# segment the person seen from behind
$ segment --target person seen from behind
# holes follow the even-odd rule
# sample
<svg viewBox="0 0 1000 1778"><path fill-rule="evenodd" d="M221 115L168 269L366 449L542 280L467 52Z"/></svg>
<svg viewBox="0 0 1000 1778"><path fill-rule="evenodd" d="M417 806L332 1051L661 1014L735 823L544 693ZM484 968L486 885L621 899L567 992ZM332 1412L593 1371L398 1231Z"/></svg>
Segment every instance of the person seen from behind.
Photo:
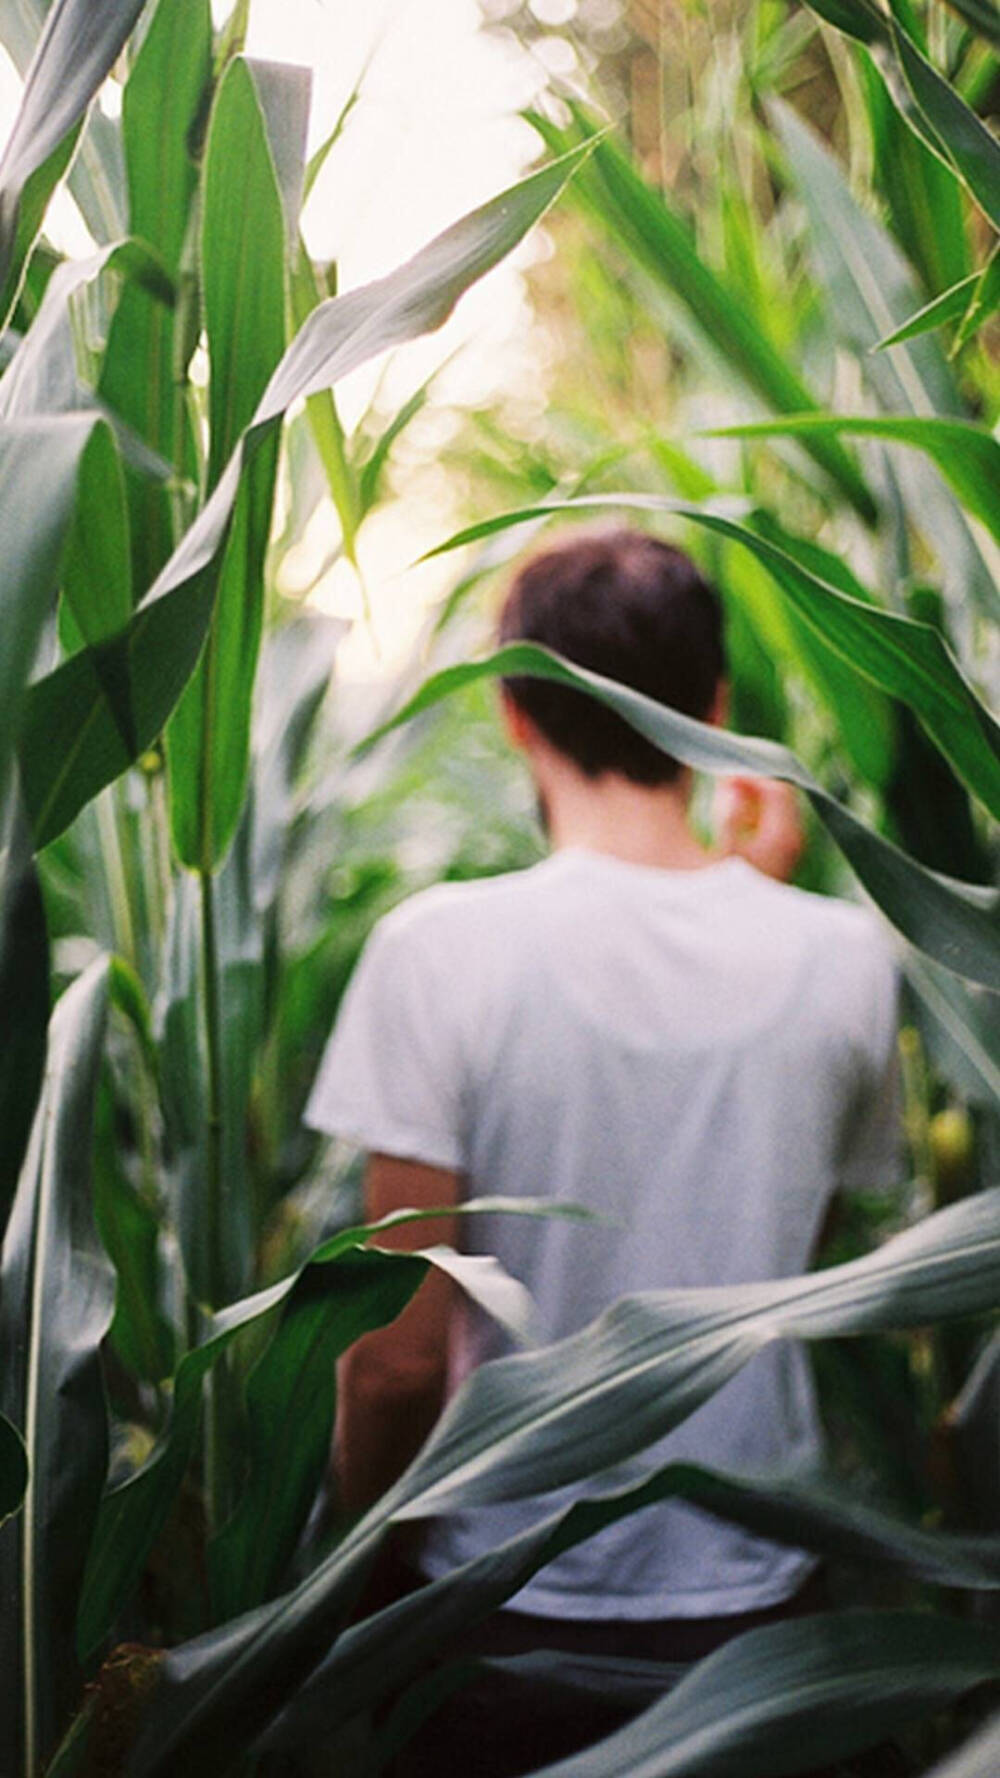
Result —
<svg viewBox="0 0 1000 1778"><path fill-rule="evenodd" d="M690 822L691 775L602 704L552 681L514 677L502 687L503 722L531 772L550 852L541 864L483 881L442 884L416 894L377 924L352 980L307 1108L307 1123L365 1148L367 1217L484 1196L545 1197L597 1211L595 1223L490 1215L452 1221L442 1238L496 1258L532 1293L544 1342L572 1335L624 1295L775 1279L807 1271L836 1191L894 1183L899 1170L895 968L874 914L789 885L803 842L793 792L775 782L735 782L717 846L707 847ZM743 1630L823 1606L815 1559L672 1500L628 1517L549 1563L479 1634L482 1652L510 1656L548 1647L572 1657L690 1663ZM500 641L527 639L707 723L724 720L726 692L721 602L685 554L648 534L622 529L561 539L530 559L513 580L500 616ZM469 1370L509 1349L500 1329L433 1275L394 1324L358 1343L341 1370L336 1462L341 1502L360 1512L400 1474ZM573 1696L494 1673L447 1705L425 1726L401 1772L508 1778L588 1745L628 1715L583 1688ZM798 1346L777 1341L642 1458L645 1469L680 1459L734 1474L810 1470L821 1463L820 1430L807 1361ZM505 1541L561 1503L551 1496L452 1514L423 1528L411 1556L421 1577L437 1577ZM399 1229L391 1245L419 1249L429 1237L420 1223Z"/></svg>

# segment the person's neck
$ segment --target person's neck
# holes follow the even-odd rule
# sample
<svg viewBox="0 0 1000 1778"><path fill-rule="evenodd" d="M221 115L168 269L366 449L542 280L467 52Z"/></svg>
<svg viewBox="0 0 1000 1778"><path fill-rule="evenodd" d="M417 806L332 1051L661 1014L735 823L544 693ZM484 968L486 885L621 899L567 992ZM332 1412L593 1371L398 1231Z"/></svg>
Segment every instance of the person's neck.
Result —
<svg viewBox="0 0 1000 1778"><path fill-rule="evenodd" d="M676 870L702 869L716 861L716 856L700 843L691 829L688 817L689 782L687 777L668 785L646 786L609 773L596 780L579 775L560 774L557 779L539 786L549 841L553 851L578 848L636 864Z"/></svg>

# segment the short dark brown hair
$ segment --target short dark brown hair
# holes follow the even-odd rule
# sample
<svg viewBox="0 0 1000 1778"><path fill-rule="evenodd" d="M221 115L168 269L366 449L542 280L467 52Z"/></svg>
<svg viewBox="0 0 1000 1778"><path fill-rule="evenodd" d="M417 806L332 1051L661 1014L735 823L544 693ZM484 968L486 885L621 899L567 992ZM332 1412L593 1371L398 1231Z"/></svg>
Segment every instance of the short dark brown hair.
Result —
<svg viewBox="0 0 1000 1778"><path fill-rule="evenodd" d="M501 643L525 640L538 643L569 660L629 686L681 712L703 720L709 714L725 667L720 599L685 553L646 533L623 527L566 539L537 553L522 567L510 586L498 620ZM581 692L541 679L516 676L503 680L512 699L554 746L593 779L611 771L647 786L672 782L682 767L627 725L617 714Z"/></svg>

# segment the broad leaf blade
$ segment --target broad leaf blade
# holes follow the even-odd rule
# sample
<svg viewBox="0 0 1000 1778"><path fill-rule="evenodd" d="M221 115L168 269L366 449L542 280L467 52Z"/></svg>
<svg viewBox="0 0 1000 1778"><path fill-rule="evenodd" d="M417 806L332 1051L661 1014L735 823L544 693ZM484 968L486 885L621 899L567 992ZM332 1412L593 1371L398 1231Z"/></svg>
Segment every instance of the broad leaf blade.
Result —
<svg viewBox="0 0 1000 1778"><path fill-rule="evenodd" d="M160 732L196 662L211 615L213 590L205 575L224 543L240 483L243 460L294 400L328 386L381 351L442 323L466 288L504 257L554 200L590 150L588 145L535 173L461 220L400 268L375 283L323 304L309 319L284 356L255 415L254 423L202 511L117 642L107 645L123 688L117 713L107 698L94 651L83 651L31 688L21 755L25 796L37 842L42 845L61 831L92 796L126 768L134 756L122 735L133 733L141 750Z"/></svg>
<svg viewBox="0 0 1000 1778"><path fill-rule="evenodd" d="M49 973L47 929L40 887L18 794L7 793L0 817L0 1006L17 1009L17 1017L6 1017L0 1030L0 1230L6 1225L33 1117L44 1068L49 1007Z"/></svg>
<svg viewBox="0 0 1000 1778"><path fill-rule="evenodd" d="M230 63L217 93L208 132L202 192L201 272L210 373L208 478L213 487L248 425L284 348L284 214L262 109L248 62L238 57ZM180 861L193 869L215 871L231 842L243 802L247 774L252 693L262 621L264 560L269 536L277 465L277 437L267 438L246 465L221 564L212 620L205 650L168 729L172 832Z"/></svg>
<svg viewBox="0 0 1000 1778"><path fill-rule="evenodd" d="M723 1770L729 1778L754 1778L763 1771L779 1778L822 1760L846 1758L901 1729L918 1713L926 1716L1000 1672L1000 1643L989 1632L958 1620L918 1613L849 1611L765 1627L740 1636L697 1665L666 1697L625 1728L595 1747L533 1773L532 1778L644 1778L706 1778Z"/></svg>
<svg viewBox="0 0 1000 1778"><path fill-rule="evenodd" d="M170 314L138 288L124 290L112 321L100 375L99 394L157 456L178 473L190 474L187 422L178 387L197 339L198 319L195 280L186 240L198 179L195 161L211 77L212 26L208 0L160 0L139 45L123 94L121 123L127 179L130 230L155 247L178 290L177 307ZM138 486L131 495L136 594L147 588L166 560L175 541L169 497L163 488Z"/></svg>
<svg viewBox="0 0 1000 1778"><path fill-rule="evenodd" d="M106 963L101 959L66 991L53 1016L45 1081L0 1260L0 1339L6 1358L0 1387L3 1411L22 1432L31 1472L22 1512L0 1532L0 1572L6 1609L0 1634L5 1680L0 1699L4 1743L16 1768L34 1773L52 1751L79 1682L74 1659L73 1619L89 1531L96 1514L107 1463L108 1437L99 1348L112 1317L112 1275L97 1242L89 1206L88 1179L95 1088L103 1036L106 998Z"/></svg>
<svg viewBox="0 0 1000 1778"><path fill-rule="evenodd" d="M110 0L96 8L90 0L55 0L48 14L26 77L20 109L0 162L0 285L9 288L18 268L14 263L15 245L26 260L32 241L18 241L18 216L22 195L30 179L55 155L66 137L75 129L125 43L143 7L144 0ZM44 205L37 207L37 225L41 222ZM0 315L0 326L7 318L6 308Z"/></svg>
<svg viewBox="0 0 1000 1778"><path fill-rule="evenodd" d="M22 703L24 686L31 669L42 628L54 605L64 546L76 502L79 466L94 425L92 419L79 417L0 423L0 508L4 516L4 570L0 608L3 620L4 644L0 654L0 793L4 791Z"/></svg>
<svg viewBox="0 0 1000 1778"><path fill-rule="evenodd" d="M674 1462L626 1492L590 1495L345 1631L261 1737L260 1747L278 1750L315 1741L404 1686L444 1646L458 1647L461 1635L506 1601L553 1558L627 1515L668 1499L682 1499L760 1534L832 1557L887 1566L938 1584L996 1589L1000 1584L1000 1540L931 1533L847 1497L838 1489L793 1478L729 1476L688 1464Z"/></svg>
<svg viewBox="0 0 1000 1778"><path fill-rule="evenodd" d="M731 1289L658 1292L619 1304L582 1332L538 1352L492 1362L477 1370L453 1399L427 1445L401 1480L297 1589L229 1627L225 1636L192 1643L165 1657L163 1681L131 1768L134 1778L165 1778L181 1758L192 1774L214 1772L235 1735L245 1736L266 1724L282 1696L290 1696L324 1655L352 1588L389 1524L498 1500L527 1498L605 1472L609 1493L616 1487L615 1469L676 1425L774 1337L815 1338L899 1327L992 1309L1000 1277L1000 1192L991 1192L934 1216L864 1259L811 1276Z"/></svg>

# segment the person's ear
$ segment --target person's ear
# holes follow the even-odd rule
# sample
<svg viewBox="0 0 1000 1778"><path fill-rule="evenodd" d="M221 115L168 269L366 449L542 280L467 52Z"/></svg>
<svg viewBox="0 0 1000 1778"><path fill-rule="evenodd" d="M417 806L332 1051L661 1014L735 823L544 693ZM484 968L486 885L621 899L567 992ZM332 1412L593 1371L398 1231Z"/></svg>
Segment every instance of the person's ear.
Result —
<svg viewBox="0 0 1000 1778"><path fill-rule="evenodd" d="M725 727L728 721L730 704L728 679L720 679L705 719L710 725Z"/></svg>
<svg viewBox="0 0 1000 1778"><path fill-rule="evenodd" d="M501 685L500 692L500 706L502 723L506 737L512 746L522 751L529 749L536 734L535 726L508 689Z"/></svg>

